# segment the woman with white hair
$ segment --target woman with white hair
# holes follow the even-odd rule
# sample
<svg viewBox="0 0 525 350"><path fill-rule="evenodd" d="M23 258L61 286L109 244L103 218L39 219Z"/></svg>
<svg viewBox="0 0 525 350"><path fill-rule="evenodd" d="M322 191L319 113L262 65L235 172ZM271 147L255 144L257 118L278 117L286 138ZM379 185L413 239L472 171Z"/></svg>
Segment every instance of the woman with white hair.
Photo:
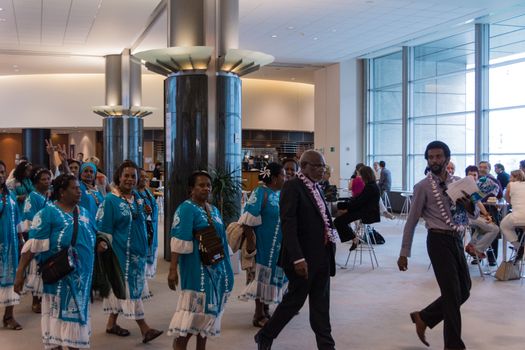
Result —
<svg viewBox="0 0 525 350"><path fill-rule="evenodd" d="M515 227L525 226L525 173L521 170L513 170L510 175L510 181L506 189L506 194L505 194L507 202L512 205L512 212L504 217L500 224L500 228L502 233L508 241L512 244L514 248L518 250L517 259L518 261L523 254L523 247L520 247L520 243L517 235L515 231Z"/></svg>

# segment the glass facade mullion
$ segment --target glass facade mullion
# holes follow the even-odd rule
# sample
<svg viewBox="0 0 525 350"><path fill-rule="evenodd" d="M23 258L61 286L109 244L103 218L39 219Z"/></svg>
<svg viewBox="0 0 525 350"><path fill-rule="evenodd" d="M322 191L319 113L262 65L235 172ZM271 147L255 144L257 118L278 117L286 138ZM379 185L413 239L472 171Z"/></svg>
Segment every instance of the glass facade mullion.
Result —
<svg viewBox="0 0 525 350"><path fill-rule="evenodd" d="M426 165L423 155L427 143L439 138L450 146L458 176L464 176L465 167L487 159L492 163L501 163L510 171L519 167L519 161L525 158L525 144L522 133L525 128L525 95L522 90L525 79L525 14L490 24L466 24L465 29L454 35L413 47L404 47L402 51L368 60L369 64L367 94L370 106L367 117L368 139L367 158L369 162L385 160L393 175L393 189L408 190L423 177Z"/></svg>

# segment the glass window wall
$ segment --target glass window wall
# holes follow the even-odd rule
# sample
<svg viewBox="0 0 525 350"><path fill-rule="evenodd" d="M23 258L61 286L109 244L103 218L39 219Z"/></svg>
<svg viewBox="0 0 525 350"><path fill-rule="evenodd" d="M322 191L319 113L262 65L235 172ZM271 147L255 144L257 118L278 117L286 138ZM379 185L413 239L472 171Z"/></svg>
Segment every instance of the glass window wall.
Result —
<svg viewBox="0 0 525 350"><path fill-rule="evenodd" d="M368 163L371 164L376 161L385 161L387 168L391 170L392 176L392 189L401 189L403 168L402 170L402 56L401 51L378 58L373 59L371 68L373 72L370 80L369 98L370 96L370 113L368 122L369 142L369 152Z"/></svg>

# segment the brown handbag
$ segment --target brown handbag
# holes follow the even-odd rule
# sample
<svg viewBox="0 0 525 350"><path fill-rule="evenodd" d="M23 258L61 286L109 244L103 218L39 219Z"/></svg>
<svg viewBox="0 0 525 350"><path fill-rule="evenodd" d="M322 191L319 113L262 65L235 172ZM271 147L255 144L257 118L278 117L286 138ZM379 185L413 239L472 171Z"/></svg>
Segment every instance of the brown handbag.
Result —
<svg viewBox="0 0 525 350"><path fill-rule="evenodd" d="M224 259L225 255L224 246L222 240L218 234L212 221L211 215L207 204L205 208L208 218L209 226L203 229L194 231L194 236L199 242L199 251L201 259L203 265L208 266L216 264Z"/></svg>

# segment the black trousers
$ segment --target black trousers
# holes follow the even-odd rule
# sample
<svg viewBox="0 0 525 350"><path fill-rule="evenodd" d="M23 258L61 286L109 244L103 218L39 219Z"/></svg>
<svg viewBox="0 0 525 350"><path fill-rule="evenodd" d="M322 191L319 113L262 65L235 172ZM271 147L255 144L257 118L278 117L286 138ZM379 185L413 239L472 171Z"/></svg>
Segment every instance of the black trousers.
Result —
<svg viewBox="0 0 525 350"><path fill-rule="evenodd" d="M351 222L362 219L363 214L359 211L355 211L353 212L347 212L341 215L334 219L333 223L342 241L347 241L355 238L355 234L353 230L350 226Z"/></svg>
<svg viewBox="0 0 525 350"><path fill-rule="evenodd" d="M429 232L427 238L427 249L439 287L442 295L421 311L420 315L423 321L431 328L432 328L442 321L444 322L444 343L446 348L461 349L466 348L461 338L461 318L460 307L468 298L470 294L471 282L470 276L463 249L463 243L460 237L436 233Z"/></svg>
<svg viewBox="0 0 525 350"><path fill-rule="evenodd" d="M331 350L335 349L335 342L331 335L331 329L329 313L330 299L330 282L329 265L327 263L323 265L308 271L308 280L298 276L294 271L285 271L289 281L287 293L283 297L282 302L278 305L270 319L261 330L259 334L268 339L275 339L290 320L295 316L305 303L307 296L309 300L309 307L310 325L315 334L318 349L323 350Z"/></svg>

